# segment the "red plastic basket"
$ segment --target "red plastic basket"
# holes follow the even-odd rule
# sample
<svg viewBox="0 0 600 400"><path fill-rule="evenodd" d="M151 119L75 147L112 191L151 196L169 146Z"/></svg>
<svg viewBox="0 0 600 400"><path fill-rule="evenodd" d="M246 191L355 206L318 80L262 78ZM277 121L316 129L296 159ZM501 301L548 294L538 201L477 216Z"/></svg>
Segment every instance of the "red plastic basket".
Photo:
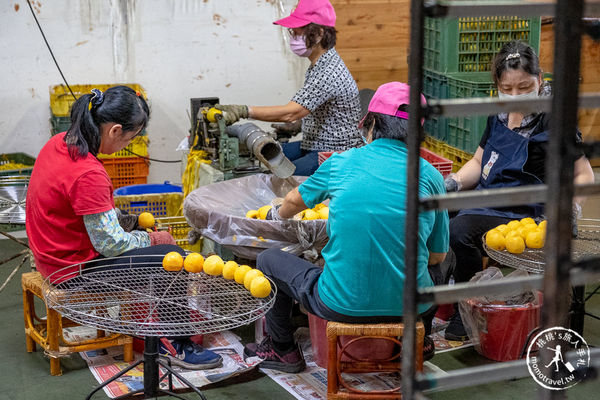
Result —
<svg viewBox="0 0 600 400"><path fill-rule="evenodd" d="M147 178L149 171L149 162L143 158L135 157L130 157L126 158L100 159L112 181L114 189L124 186L136 184L142 184L147 183Z"/></svg>
<svg viewBox="0 0 600 400"><path fill-rule="evenodd" d="M422 147L420 150L421 157L427 161L435 168L441 173L444 178L451 173L453 161L447 159L434 153L434 152Z"/></svg>
<svg viewBox="0 0 600 400"><path fill-rule="evenodd" d="M434 152L422 147L420 153L421 157L427 161L433 166L441 173L444 178L452 171L452 167L453 161L447 159L434 153ZM325 160L331 156L335 152L318 152L318 164L321 165Z"/></svg>
<svg viewBox="0 0 600 400"><path fill-rule="evenodd" d="M474 299L467 299L468 307L475 320L480 321L481 325L478 332L479 346L476 346L476 350L487 358L498 361L509 361L519 359L524 345L530 332L540 325L542 294L538 291L538 304L530 303L522 305L492 305L480 304Z"/></svg>

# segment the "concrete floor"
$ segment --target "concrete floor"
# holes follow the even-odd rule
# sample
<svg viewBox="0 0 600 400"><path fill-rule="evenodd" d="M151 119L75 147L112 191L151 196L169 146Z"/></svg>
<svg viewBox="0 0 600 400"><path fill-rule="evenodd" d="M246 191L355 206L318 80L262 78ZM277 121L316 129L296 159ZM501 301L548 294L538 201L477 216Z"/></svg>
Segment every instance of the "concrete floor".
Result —
<svg viewBox="0 0 600 400"><path fill-rule="evenodd" d="M46 400L83 399L98 384L79 355L74 355L62 360L63 376L55 377L49 375L49 362L40 350L31 354L26 352L23 329L22 302L19 273L0 294L0 320L2 324L0 331L0 372L0 400L23 400L42 399ZM214 385L204 391L208 400L233 399L292 399L293 397L265 375L257 371L237 378L236 380ZM479 400L512 399L533 399L538 386L529 378L522 379L430 394L431 399L465 400L475 398ZM466 367L493 363L479 355L472 347L436 355L431 362L447 371ZM569 399L594 399L600 390L600 380L588 383L580 383L568 391ZM588 317L585 321L584 336L590 346L600 346L600 321ZM20 246L9 240L0 240L0 259L20 251ZM587 310L600 315L600 294L593 297L587 304ZM17 264L16 260L2 266L0 270L0 283L4 281ZM253 339L253 326L236 331L246 342ZM104 392L98 392L93 399L108 399ZM29 266L23 266L20 272L26 272ZM187 393L186 398L198 398ZM593 289L595 285L588 287L588 292Z"/></svg>

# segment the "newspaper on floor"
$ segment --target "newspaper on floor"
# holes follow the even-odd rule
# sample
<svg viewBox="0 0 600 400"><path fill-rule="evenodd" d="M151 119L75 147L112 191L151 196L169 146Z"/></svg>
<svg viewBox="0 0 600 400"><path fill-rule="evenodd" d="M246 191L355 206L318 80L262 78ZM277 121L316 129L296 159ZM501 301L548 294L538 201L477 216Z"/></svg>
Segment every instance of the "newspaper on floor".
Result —
<svg viewBox="0 0 600 400"><path fill-rule="evenodd" d="M309 332L307 328L299 328L296 333L296 338L300 344L304 355L307 366L306 370L298 374L290 374L267 369L260 369L297 399L310 400L327 399L327 370L318 366L315 361L312 351ZM399 373L382 373L343 374L344 379L351 385L360 390L383 390L395 388L400 386L401 378ZM429 362L424 362L424 372L429 373L436 373L443 372L443 370Z"/></svg>
<svg viewBox="0 0 600 400"><path fill-rule="evenodd" d="M197 371L187 370L174 366L175 370L196 387L200 387L242 374L254 368L260 360L256 359L243 360L243 347L238 336L228 331L205 335L203 341L203 346L223 356L223 367L207 370L201 370ZM86 352L80 353L88 365L92 373L100 384L131 365L123 361L122 346ZM110 399L143 389L143 364L138 366L104 388L105 392ZM94 336L96 332L95 328L78 327L65 329L64 333L66 340L78 340ZM187 387L174 377L173 383L174 389L181 389ZM168 389L168 382L166 378L160 385L162 389ZM135 352L136 362L143 356ZM161 369L161 374L167 371Z"/></svg>

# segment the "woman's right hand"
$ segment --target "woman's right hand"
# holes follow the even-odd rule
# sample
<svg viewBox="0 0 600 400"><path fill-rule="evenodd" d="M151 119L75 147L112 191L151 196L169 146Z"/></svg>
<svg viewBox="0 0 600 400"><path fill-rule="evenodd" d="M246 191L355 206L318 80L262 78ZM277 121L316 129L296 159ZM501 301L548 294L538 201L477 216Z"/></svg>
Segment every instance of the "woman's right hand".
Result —
<svg viewBox="0 0 600 400"><path fill-rule="evenodd" d="M150 240L150 245L153 246L165 244L170 244L174 245L176 244L175 240L172 235L168 232L164 231L152 231L154 232L149 232Z"/></svg>
<svg viewBox="0 0 600 400"><path fill-rule="evenodd" d="M220 110L224 112L225 121L226 125L230 125L236 122L240 119L248 118L248 105L226 105L216 104L215 108Z"/></svg>

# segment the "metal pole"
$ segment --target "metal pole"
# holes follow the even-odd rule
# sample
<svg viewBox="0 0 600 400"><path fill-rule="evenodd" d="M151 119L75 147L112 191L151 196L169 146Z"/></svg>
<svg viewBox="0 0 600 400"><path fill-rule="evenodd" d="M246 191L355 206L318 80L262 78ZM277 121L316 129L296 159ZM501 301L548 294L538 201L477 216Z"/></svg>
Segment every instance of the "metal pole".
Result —
<svg viewBox="0 0 600 400"><path fill-rule="evenodd" d="M159 367L157 362L158 358L159 338L152 336L145 336L144 357L144 393L147 398L152 398L158 396L159 386Z"/></svg>
<svg viewBox="0 0 600 400"><path fill-rule="evenodd" d="M415 391L415 351L417 304L417 283L418 237L417 233L419 228L418 220L420 203L419 196L419 180L420 146L423 139L421 120L423 113L420 101L422 86L422 74L424 53L423 48L423 37L424 13L422 0L411 0L411 25L409 67L410 100L409 109L409 132L407 140L408 155L407 176L405 238L405 281L403 297L403 318L405 326L403 337L402 356L402 397L408 399L413 399Z"/></svg>
<svg viewBox="0 0 600 400"><path fill-rule="evenodd" d="M578 95L582 25L581 19L583 15L584 0L558 0L556 6L554 62L554 93L550 126L550 138L546 159L547 186L556 190L549 190L545 210L548 219L548 223L545 258L546 262L544 285L544 302L542 310L542 326L546 328L557 326L564 326L569 308L569 295L571 291L568 278L571 267L571 237L572 233L571 218L574 189L575 134L577 127ZM540 390L539 399L561 399L566 397L562 391ZM548 352L541 352L542 363L548 363L552 354ZM551 379L557 378L552 374Z"/></svg>

